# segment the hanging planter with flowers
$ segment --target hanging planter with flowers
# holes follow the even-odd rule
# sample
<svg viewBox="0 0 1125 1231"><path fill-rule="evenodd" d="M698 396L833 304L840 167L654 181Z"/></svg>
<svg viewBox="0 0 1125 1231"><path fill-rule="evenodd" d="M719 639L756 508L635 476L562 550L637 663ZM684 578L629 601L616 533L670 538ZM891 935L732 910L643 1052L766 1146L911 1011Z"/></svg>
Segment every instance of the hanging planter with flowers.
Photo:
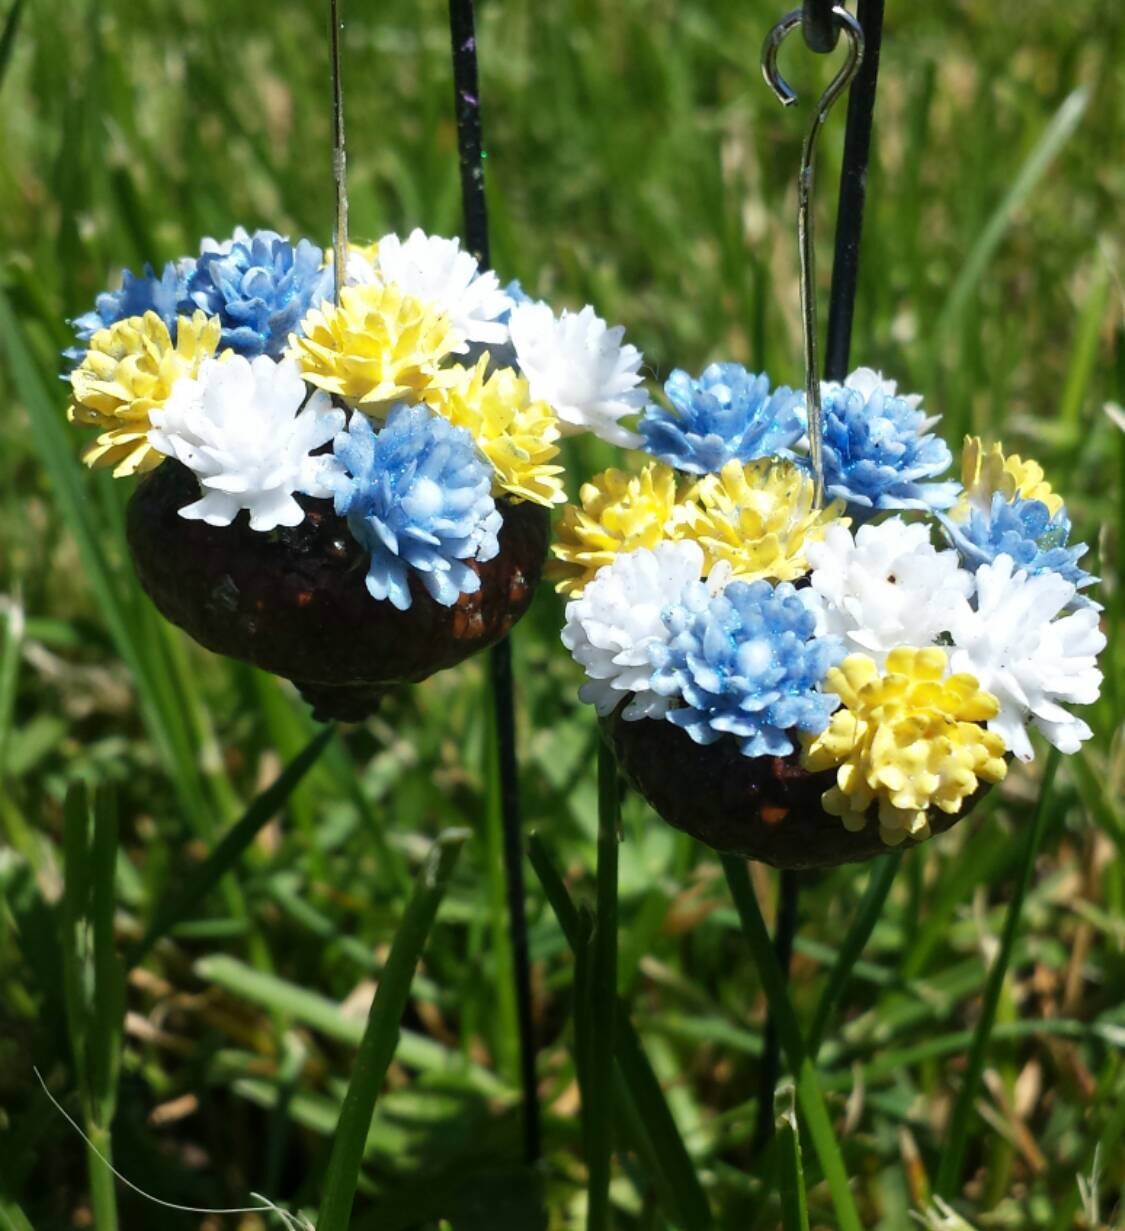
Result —
<svg viewBox="0 0 1125 1231"><path fill-rule="evenodd" d="M636 474L609 469L586 484L560 517L552 569L569 601L562 639L587 676L579 696L595 706L621 769L661 817L719 851L743 854L785 869L824 867L873 857L890 847L916 844L953 826L1006 772L1010 758L1032 759L1031 726L1063 752L1075 752L1092 731L1065 706L1096 701L1102 680L1095 659L1105 644L1095 604L1083 593L1095 580L1079 563L1087 547L1070 544L1070 518L1037 464L966 438L961 483L946 477L954 458L916 394L904 395L879 372L860 367L842 380L819 380L812 199L816 139L826 117L863 60L864 30L845 7L821 14L847 39L847 58L817 103L798 172L798 236L805 386L799 393L732 363L713 363L696 379L677 369L664 384L665 403L645 406L631 442L649 456ZM805 15L796 8L770 29L763 46L762 74L782 103L797 97L777 70L778 48Z"/></svg>
<svg viewBox="0 0 1125 1231"><path fill-rule="evenodd" d="M528 608L546 557L549 507L564 501L558 440L564 433L589 429L620 439L617 419L640 408L640 354L589 309L556 317L547 305L528 302L516 283L506 288L455 240L414 232L347 249L346 276L333 298L333 259L310 241L239 229L226 241L203 240L199 255L131 275L74 323L79 344L70 353L71 421L99 432L84 459L121 477L144 475L128 506L128 540L141 583L163 613L204 645L294 680L321 717L362 718L389 684L421 680L502 638Z"/></svg>
<svg viewBox="0 0 1125 1231"><path fill-rule="evenodd" d="M696 380L677 370L664 385L667 405L649 405L640 417L638 438L650 459L633 475L610 469L587 484L560 520L553 570L569 601L562 639L588 676L579 695L597 708L624 772L663 818L720 850L737 851L785 868L823 866L870 857L891 846L916 843L955 824L1006 771L1008 758L1032 759L1031 727L1064 752L1075 752L1091 729L1066 706L1094 702L1101 684L1096 658L1106 641L1086 589L1095 580L1080 564L1086 546L1071 544L1068 514L1037 464L966 439L961 484L944 478L954 459L915 395L906 396L869 368L822 387L824 507L816 508L814 475L806 453L805 397L733 364L713 364Z"/></svg>

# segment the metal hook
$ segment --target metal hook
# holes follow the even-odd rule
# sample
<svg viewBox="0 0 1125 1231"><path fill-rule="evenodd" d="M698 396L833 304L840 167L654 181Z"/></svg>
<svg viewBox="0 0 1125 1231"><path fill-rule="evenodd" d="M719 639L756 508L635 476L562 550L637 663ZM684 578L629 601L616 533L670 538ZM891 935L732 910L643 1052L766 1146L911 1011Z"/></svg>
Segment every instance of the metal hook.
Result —
<svg viewBox="0 0 1125 1231"><path fill-rule="evenodd" d="M803 143L798 183L798 237L800 261L800 290L803 332L806 399L810 453L815 479L814 503L818 506L823 502L822 432L820 384L817 351L817 310L816 303L814 229L811 208L816 140L832 105L848 85L860 67L864 51L864 33L857 20L841 5L836 4L831 13L848 40L848 58L818 101L812 124ZM784 107L797 103L797 95L777 69L777 58L780 47L788 33L802 23L802 9L797 9L784 16L768 33L763 45L761 63L764 79Z"/></svg>
<svg viewBox="0 0 1125 1231"><path fill-rule="evenodd" d="M346 285L348 242L348 206L346 176L346 152L342 84L340 34L342 24L339 12L340 0L329 0L329 35L332 93L333 137L333 171L335 188L334 267L334 301L339 304L341 288Z"/></svg>

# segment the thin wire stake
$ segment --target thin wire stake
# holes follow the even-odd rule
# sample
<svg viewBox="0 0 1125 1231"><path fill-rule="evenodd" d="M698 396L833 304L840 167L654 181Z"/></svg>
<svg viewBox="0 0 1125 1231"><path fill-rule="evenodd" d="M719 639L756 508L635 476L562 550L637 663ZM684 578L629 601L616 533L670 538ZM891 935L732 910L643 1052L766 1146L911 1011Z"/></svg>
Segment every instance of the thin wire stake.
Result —
<svg viewBox="0 0 1125 1231"><path fill-rule="evenodd" d="M803 143L798 183L798 233L806 398L810 448L815 480L814 502L819 508L823 500L822 421L817 339L817 320L814 227L812 208L815 142L834 102L860 70L865 60L865 28L840 5L829 6L805 0L803 7L784 16L767 35L762 49L762 73L768 85L785 107L795 104L798 97L778 71L777 56L782 42L791 30L801 24L807 44L812 50L829 51L837 44L839 29L848 37L848 57L818 102L812 124ZM774 1094L780 1073L780 1048L776 1022L771 1012L767 1019L759 1077L755 1152L761 1151L774 1133ZM778 964L787 981L798 921L799 885L797 872L785 869L780 875L778 917L773 942ZM852 139L853 111L850 103L844 175L864 184L871 126L865 142ZM859 224L846 216L843 189L837 221L837 252L841 242L841 231L854 232L854 253L858 262ZM840 299L855 293L855 278L840 281ZM830 321L829 355L840 353L840 346ZM833 307L836 308L837 268L833 267ZM835 29L830 40L825 30L826 16ZM874 106L874 77L868 109ZM846 367L847 339L842 350ZM850 307L845 317L850 330ZM843 322L845 318L834 311L833 316Z"/></svg>
<svg viewBox="0 0 1125 1231"><path fill-rule="evenodd" d="M333 172L335 188L335 223L333 235L334 253L334 300L339 303L341 289L346 283L348 240L348 207L346 173L346 151L342 81L340 35L342 28L340 14L341 0L329 0L329 33L332 91L333 135Z"/></svg>
<svg viewBox="0 0 1125 1231"><path fill-rule="evenodd" d="M498 744L503 838L510 940L512 948L523 1104L525 1160L530 1164L540 1160L541 1138L527 924L511 646L507 637L490 650L490 675ZM491 268L483 163L484 157L473 0L450 0L449 11L465 244L478 260L482 271Z"/></svg>
<svg viewBox="0 0 1125 1231"><path fill-rule="evenodd" d="M857 21L840 5L834 5L832 12L848 42L848 58L817 102L812 123L803 142L798 181L798 238L800 261L800 283L809 445L815 481L814 503L819 507L823 501L822 430L819 366L817 356L817 323L814 228L811 206L814 183L814 157L817 138L833 104L849 83L862 62L864 50L864 33ZM777 70L777 53L787 34L802 22L802 10L798 9L786 15L771 29L764 42L761 60L763 77L784 107L797 103L797 95Z"/></svg>

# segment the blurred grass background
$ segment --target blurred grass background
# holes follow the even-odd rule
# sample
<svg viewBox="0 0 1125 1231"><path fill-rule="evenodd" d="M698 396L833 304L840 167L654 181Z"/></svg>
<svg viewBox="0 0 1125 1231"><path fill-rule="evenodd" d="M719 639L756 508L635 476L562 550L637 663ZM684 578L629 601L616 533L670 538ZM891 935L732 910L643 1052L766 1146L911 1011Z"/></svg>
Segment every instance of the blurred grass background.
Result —
<svg viewBox="0 0 1125 1231"><path fill-rule="evenodd" d="M121 839L109 917L123 949L314 729L288 685L203 652L157 618L131 578L120 526L129 485L82 473L57 374L66 325L123 266L167 260L240 223L328 239L332 216L325 6L309 1L5 0L0 116L0 1022L0 1226L46 1229L92 1225L83 1146L38 1090L32 1064L74 1113L79 1077L67 1022L73 913L63 892L64 795L75 782L115 786ZM1122 781L1119 542L1125 524L1121 222L1125 12L1115 0L917 5L889 0L853 362L879 366L942 413L948 439L981 431L1041 460L1099 558L1110 643L1104 699L1088 715L1097 737L1055 779L1044 843L990 1051L958 1206L977 1228L1120 1227L1125 1166L1125 859ZM516 1054L497 837L489 812L482 663L475 662L390 699L377 719L340 735L232 876L128 975L113 1140L116 1165L165 1201L244 1206L249 1190L313 1210L332 1129L368 1003L428 839L453 823L473 830L416 979L404 1034L371 1134L356 1227L523 1230L537 1225L534 1186L517 1167ZM592 302L644 349L652 378L728 357L800 382L793 182L807 110L783 113L757 76L758 47L778 8L734 0L485 0L479 16L494 264L557 304ZM826 1036L819 1062L865 1226L901 1230L926 1203L1041 770L1016 766L1001 790L946 839L906 855L888 904ZM621 864L619 984L720 1227L780 1226L750 1151L764 998L715 859L627 798ZM353 235L414 227L456 234L459 206L445 7L436 0L347 0L345 58ZM516 634L525 810L580 902L592 898L596 808L592 716L576 704L577 672L556 643L562 605L546 590ZM572 1044L572 957L534 876L529 899L547 1136L546 1203L552 1228L577 1225L585 1186ZM870 873L849 867L804 881L792 995L806 1022ZM680 1227L648 1160L623 1138L613 1191L620 1228ZM844 109L824 134L817 206L826 287ZM121 1191L123 1228L262 1225L160 1211ZM831 69L790 40L781 66L806 97L822 87ZM594 441L570 448L572 479L607 465L614 452ZM813 1226L834 1225L815 1159L805 1152ZM754 872L767 915L777 893L772 873Z"/></svg>

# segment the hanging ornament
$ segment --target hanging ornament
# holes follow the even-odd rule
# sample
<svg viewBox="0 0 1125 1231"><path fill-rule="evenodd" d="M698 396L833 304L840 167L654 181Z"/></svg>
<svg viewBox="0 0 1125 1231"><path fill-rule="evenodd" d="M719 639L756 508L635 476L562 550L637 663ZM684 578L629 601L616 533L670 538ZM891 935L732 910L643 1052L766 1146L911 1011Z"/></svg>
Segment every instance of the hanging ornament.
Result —
<svg viewBox="0 0 1125 1231"><path fill-rule="evenodd" d="M1095 658L1105 644L1096 608L1083 593L1093 580L1080 563L1086 546L1071 545L1068 515L1037 464L967 438L960 482L947 477L955 459L918 395L901 393L883 374L861 366L840 382L818 379L811 200L815 141L826 115L861 63L864 36L856 20L838 5L832 13L848 44L848 59L820 100L803 148L799 184L799 241L806 383L802 394L732 363L713 363L697 377L675 370L664 384L664 402L646 405L635 428L647 460L635 471L608 470L587 483L559 520L551 570L568 601L562 640L587 675L579 696L595 706L622 771L664 820L720 851L740 853L785 869L833 866L920 842L953 826L1004 775L1012 758L1031 759L1030 726L1063 751L1074 752L1091 729L1065 707L1095 701L1102 681ZM778 47L803 16L797 9L771 30L762 55L765 77L784 104L796 98L775 67Z"/></svg>
<svg viewBox="0 0 1125 1231"><path fill-rule="evenodd" d="M75 320L76 346L69 351L70 421L98 432L84 459L121 477L141 476L127 511L128 541L140 582L161 612L206 647L291 679L323 719L359 720L372 711L388 685L421 680L500 640L529 608L547 553L550 507L565 501L558 445L562 435L586 429L619 440L619 419L643 406L639 353L590 308L558 315L481 265L457 240L414 231L363 246L348 243L346 170L337 20L331 20L336 219L333 251L265 229L202 241L198 254L123 277L119 288L99 295L94 310Z"/></svg>

